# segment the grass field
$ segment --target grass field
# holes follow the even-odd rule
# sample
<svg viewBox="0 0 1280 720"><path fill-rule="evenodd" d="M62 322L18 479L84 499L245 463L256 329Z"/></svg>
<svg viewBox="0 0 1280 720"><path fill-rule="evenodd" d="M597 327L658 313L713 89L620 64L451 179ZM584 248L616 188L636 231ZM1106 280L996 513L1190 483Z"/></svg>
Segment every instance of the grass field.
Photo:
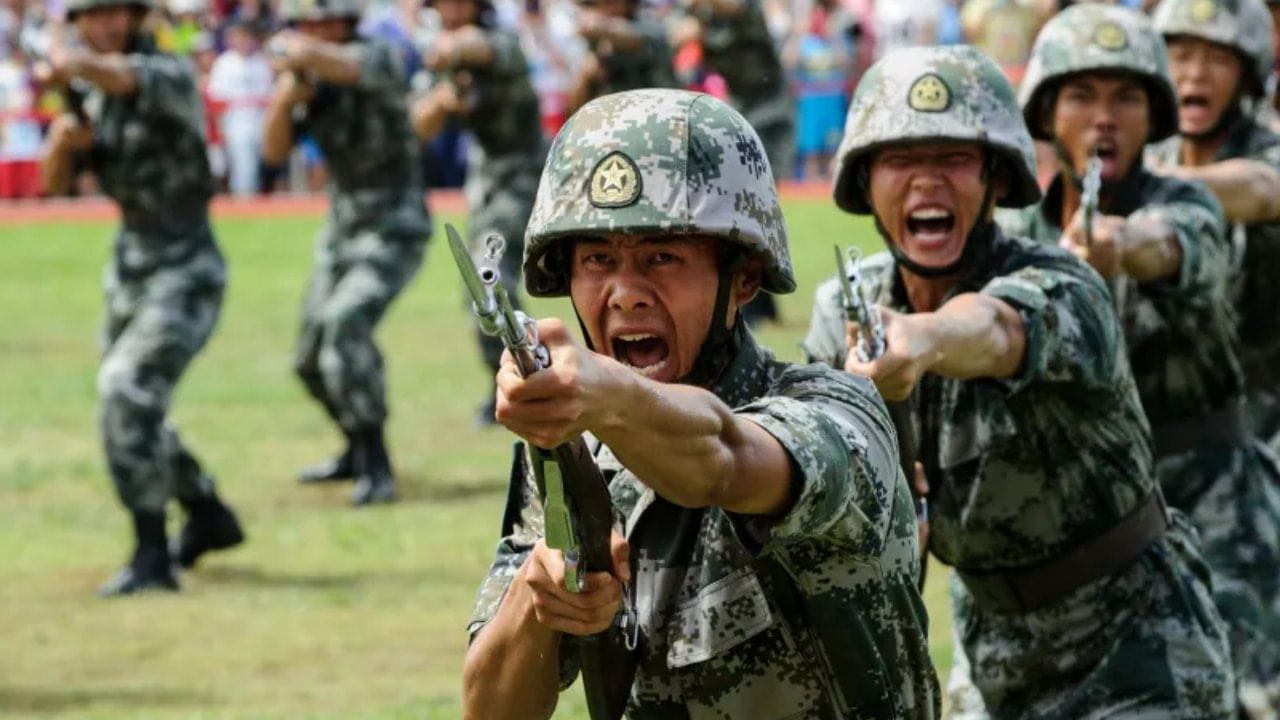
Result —
<svg viewBox="0 0 1280 720"><path fill-rule="evenodd" d="M290 357L297 311L319 217L219 221L216 229L231 267L231 282L219 330L180 386L173 417L247 525L249 544L209 559L183 578L183 593L103 601L91 591L127 557L129 525L107 478L96 431L94 393L102 268L108 256L111 224L98 222L13 224L0 221L0 461L0 718L171 719L458 718L460 669L472 596L493 552L505 489L511 437L503 430L473 431L473 410L489 382L479 362L442 232L432 243L425 269L391 312L379 334L389 362L393 417L389 432L404 499L394 506L357 510L346 507L346 488L301 488L291 479L298 467L334 452L339 440L290 374ZM797 359L815 283L831 271L831 242L871 241L870 227L836 212L826 201L794 200L787 207L801 291L782 301L783 326L766 329L762 339L784 359ZM950 630L943 575L935 568L928 593L934 654L941 671L950 664ZM565 695L556 718L587 718L576 688ZM565 315L567 303L535 303L536 313Z"/></svg>

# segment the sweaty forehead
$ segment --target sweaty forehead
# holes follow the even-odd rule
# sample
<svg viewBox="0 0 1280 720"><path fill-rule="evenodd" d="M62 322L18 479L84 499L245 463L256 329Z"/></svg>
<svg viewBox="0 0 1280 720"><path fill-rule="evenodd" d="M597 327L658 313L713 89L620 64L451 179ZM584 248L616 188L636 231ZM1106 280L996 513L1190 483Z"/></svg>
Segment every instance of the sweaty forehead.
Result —
<svg viewBox="0 0 1280 720"><path fill-rule="evenodd" d="M667 246L676 245L703 246L719 242L719 239L698 235L655 235L651 236L626 234L617 234L598 236L586 236L575 239L574 243L576 247L587 247L598 248L607 246L619 248L632 249L645 246Z"/></svg>
<svg viewBox="0 0 1280 720"><path fill-rule="evenodd" d="M1100 91L1117 91L1140 90L1144 92L1146 88L1141 79L1125 73L1086 73L1066 79L1062 84L1063 89L1070 89Z"/></svg>
<svg viewBox="0 0 1280 720"><path fill-rule="evenodd" d="M876 155L876 160L884 157L905 158L927 158L945 154L962 153L969 153L980 158L985 152L983 146L975 142L953 141L939 141L935 142L916 142L909 145L890 146L880 150Z"/></svg>

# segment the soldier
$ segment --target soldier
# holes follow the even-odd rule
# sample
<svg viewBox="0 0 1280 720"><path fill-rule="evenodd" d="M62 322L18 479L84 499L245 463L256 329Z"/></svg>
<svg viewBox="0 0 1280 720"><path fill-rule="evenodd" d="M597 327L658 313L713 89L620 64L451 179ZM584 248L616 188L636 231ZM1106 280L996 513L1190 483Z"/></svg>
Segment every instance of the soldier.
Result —
<svg viewBox="0 0 1280 720"><path fill-rule="evenodd" d="M1235 697L1224 627L1212 604L1206 569L1185 516L1165 508L1151 469L1150 435L1105 286L1094 272L1065 251L1002 233L991 218L995 206L1018 207L1038 200L1032 140L1019 114L1012 89L993 61L971 47L903 49L886 55L863 77L854 96L838 161L834 200L845 211L871 215L890 250L861 262L869 302L880 305L886 351L868 361L845 349L869 329L846 322L836 280L820 286L805 348L816 359L870 378L888 400L911 399L921 461L930 487L930 548L958 576L954 616L977 686L995 718L1231 718Z"/></svg>
<svg viewBox="0 0 1280 720"><path fill-rule="evenodd" d="M575 0L579 6L579 31L590 51L584 59L569 93L568 110L571 114L593 98L612 93L641 88L668 88L676 86L672 64L671 52L664 27L640 16L641 0Z"/></svg>
<svg viewBox="0 0 1280 720"><path fill-rule="evenodd" d="M40 72L47 85L65 86L73 80L89 87L80 118L70 112L57 118L50 129L41 167L45 193L58 195L68 190L77 162L87 162L105 193L119 204L123 221L106 275L106 316L103 360L98 376L101 427L108 465L120 499L132 515L137 547L127 565L98 591L104 597L154 589L177 590L165 528L166 503L175 495L189 516L174 553L182 567L191 567L203 552L239 545L244 535L234 514L216 495L214 481L180 439L175 427L166 419L174 388L186 368L211 335L219 315L226 277L225 266L208 221L208 204L214 188L205 150L204 114L193 68L187 61L157 52L152 38L140 31L150 0L71 0L66 9L84 44L77 48L54 48Z"/></svg>
<svg viewBox="0 0 1280 720"><path fill-rule="evenodd" d="M1280 453L1280 334L1276 333L1276 319L1280 314L1280 285L1273 281L1280 273L1280 137L1265 124L1267 89L1275 57L1270 14L1261 0L1169 0L1160 5L1153 22L1168 44L1171 74L1179 97L1179 136L1159 145L1152 154L1157 173L1199 181L1215 193L1232 228L1231 295L1236 310L1251 424L1256 437L1273 440L1273 447Z"/></svg>
<svg viewBox="0 0 1280 720"><path fill-rule="evenodd" d="M1221 206L1201 184L1151 174L1143 167L1143 145L1173 136L1179 125L1177 95L1171 83L1164 43L1145 16L1123 8L1087 5L1068 9L1047 24L1037 41L1020 100L1032 136L1054 143L1063 166L1042 203L1005 220L1005 229L1067 248L1090 264L1110 283L1142 403L1153 430L1156 476L1170 505L1187 514L1200 535L1206 560L1213 572L1215 601L1229 628L1244 703L1254 706L1258 681L1274 683L1280 670L1280 615L1276 614L1280 577L1280 498L1275 487L1280 469L1247 427L1242 408L1244 383L1231 301L1227 293L1230 246L1224 234ZM1093 223L1086 223L1079 180L1092 156L1100 162L1101 191ZM1200 108L1186 108L1193 117Z"/></svg>
<svg viewBox="0 0 1280 720"><path fill-rule="evenodd" d="M683 9L689 24L684 25L686 35L700 40L708 66L725 79L733 103L762 138L774 178L790 179L792 162L796 152L794 104L778 52L772 38L759 0L683 0ZM778 311L772 294L761 292L745 310L748 321L759 319L778 320Z"/></svg>
<svg viewBox="0 0 1280 720"><path fill-rule="evenodd" d="M283 163L296 137L307 133L321 149L330 175L330 216L315 245L314 268L304 302L294 369L312 396L324 407L346 437L347 449L334 459L304 470L299 477L303 483L356 479L351 501L355 506L394 500L394 476L383 434L387 414L383 360L374 340L375 326L397 295L410 283L419 268L431 226L424 202L424 186L416 161L417 143L409 126L405 96L408 90L406 61L390 43L356 37L355 28L361 11L357 0L285 0L280 15L292 26L274 36L270 45L279 76L267 112L262 155L269 164Z"/></svg>
<svg viewBox="0 0 1280 720"><path fill-rule="evenodd" d="M548 717L577 668L559 649L561 636L595 634L611 624L627 590L633 591L640 632L638 669L628 707L630 717L804 717L933 718L939 715L937 682L927 652L924 608L915 586L919 565L912 497L899 469L888 413L868 382L818 366L781 363L756 344L739 313L758 288L790 293L795 285L778 196L756 134L739 114L716 99L684 91L644 89L594 100L570 120L551 148L525 244L525 288L535 296L570 296L587 339L583 347L558 320L542 320L538 330L551 355L551 367L521 380L508 358L498 376L497 418L537 447L552 447L584 431L599 441L596 455L626 533L614 533L614 572L588 575L583 594L564 591L565 558L542 540L543 516L532 478L519 470L511 480L526 489L477 600L464 674L465 717Z"/></svg>
<svg viewBox="0 0 1280 720"><path fill-rule="evenodd" d="M438 135L452 119L461 123L471 132L466 193L470 211L469 236L477 254L485 252L483 240L492 233L499 233L508 243L501 267L503 281L516 307L523 238L531 212L547 147L541 131L538 100L529 78L529 70L517 36L496 26L489 0L428 0L442 18L443 30L423 60L426 67L435 74L434 87L412 106L413 129L422 140ZM503 348L500 340L477 333L484 360L496 376ZM477 413L478 425L494 424L494 396L491 391Z"/></svg>

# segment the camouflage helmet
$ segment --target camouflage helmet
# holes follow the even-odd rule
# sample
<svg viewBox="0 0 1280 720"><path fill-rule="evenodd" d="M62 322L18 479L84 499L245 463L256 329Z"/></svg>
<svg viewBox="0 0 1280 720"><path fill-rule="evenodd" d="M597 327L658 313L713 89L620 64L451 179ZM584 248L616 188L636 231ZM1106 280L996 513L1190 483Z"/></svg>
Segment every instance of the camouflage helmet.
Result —
<svg viewBox="0 0 1280 720"><path fill-rule="evenodd" d="M938 141L976 142L995 154L1011 177L1011 188L999 205L1019 208L1037 201L1042 196L1036 181L1034 147L1018 109L1013 90L1000 68L985 54L970 46L902 48L888 53L867 71L858 85L848 112L844 135L837 156L834 196L838 206L849 213L864 214L872 212L861 178L876 151L884 147Z"/></svg>
<svg viewBox="0 0 1280 720"><path fill-rule="evenodd" d="M65 15L68 20L74 20L77 15L82 12L99 8L126 6L135 7L145 10L150 10L156 7L154 0L68 0L65 4Z"/></svg>
<svg viewBox="0 0 1280 720"><path fill-rule="evenodd" d="M1195 38L1228 47L1236 51L1244 60L1249 92L1255 97L1262 97L1266 92L1265 83L1272 71L1275 55L1272 36L1273 20L1262 0L1163 0L1156 9L1153 18L1154 27L1167 40L1180 36Z"/></svg>
<svg viewBox="0 0 1280 720"><path fill-rule="evenodd" d="M1134 75L1144 82L1151 107L1151 129L1148 142L1162 140L1174 134L1177 128L1178 106L1168 67L1166 47L1146 16L1136 11L1117 6L1097 4L1072 5L1057 15L1046 24L1037 38L1020 91L1020 100L1027 126L1035 139L1052 140L1042 123L1061 83L1070 76L1087 73L1110 72Z"/></svg>
<svg viewBox="0 0 1280 720"><path fill-rule="evenodd" d="M363 7L361 0L282 0L279 6L279 16L283 21L291 23L332 18L348 18L357 19L362 15Z"/></svg>
<svg viewBox="0 0 1280 720"><path fill-rule="evenodd" d="M673 236L693 234L720 237L762 257L765 267L762 289L783 294L796 289L777 189L759 136L738 112L711 96L680 90L650 89L616 93L595 99L576 112L557 135L544 168L525 240L524 268L527 291L534 296L567 296L568 276L561 253L550 252L563 239L614 233Z"/></svg>

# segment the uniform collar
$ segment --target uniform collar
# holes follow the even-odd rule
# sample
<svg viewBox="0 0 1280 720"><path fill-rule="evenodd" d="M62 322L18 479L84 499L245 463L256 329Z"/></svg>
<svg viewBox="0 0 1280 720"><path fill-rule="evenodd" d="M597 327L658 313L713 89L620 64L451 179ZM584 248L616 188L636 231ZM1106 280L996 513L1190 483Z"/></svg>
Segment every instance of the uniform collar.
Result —
<svg viewBox="0 0 1280 720"><path fill-rule="evenodd" d="M977 291L983 287L997 274L1003 253L1001 251L1008 241L998 224L993 222L994 228L989 240L989 247L986 252L980 253L975 264L945 296L944 302L960 294ZM902 312L912 312L906 290L901 269L895 261L893 268L891 284L888 289L890 306Z"/></svg>

